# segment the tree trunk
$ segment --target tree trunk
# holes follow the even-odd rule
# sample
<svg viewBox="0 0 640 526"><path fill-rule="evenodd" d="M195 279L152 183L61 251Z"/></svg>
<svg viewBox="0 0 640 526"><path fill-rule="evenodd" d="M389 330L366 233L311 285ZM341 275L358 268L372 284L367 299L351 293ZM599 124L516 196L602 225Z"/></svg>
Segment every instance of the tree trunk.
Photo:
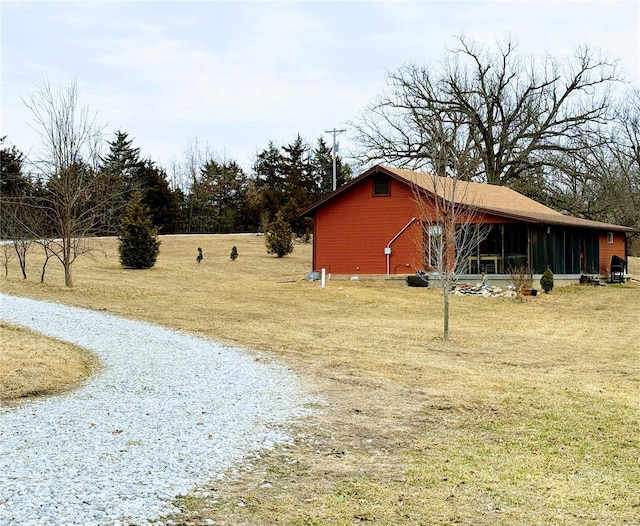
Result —
<svg viewBox="0 0 640 526"><path fill-rule="evenodd" d="M449 293L446 286L443 289L443 336L444 340L449 340Z"/></svg>
<svg viewBox="0 0 640 526"><path fill-rule="evenodd" d="M14 246L19 262L23 279L27 279L26 268L26 251L23 247L19 247L19 245L14 242Z"/></svg>
<svg viewBox="0 0 640 526"><path fill-rule="evenodd" d="M41 278L40 282L43 283L45 282L45 278L46 268L49 260L51 256L49 253L47 248L45 248L45 260L43 264L41 274Z"/></svg>
<svg viewBox="0 0 640 526"><path fill-rule="evenodd" d="M64 272L65 286L70 288L74 286L73 285L71 271L72 256L71 253L71 237L67 236L63 241L64 246L63 251L63 260Z"/></svg>
<svg viewBox="0 0 640 526"><path fill-rule="evenodd" d="M73 287L72 277L71 272L70 266L67 264L64 265L64 270L65 286L70 288Z"/></svg>

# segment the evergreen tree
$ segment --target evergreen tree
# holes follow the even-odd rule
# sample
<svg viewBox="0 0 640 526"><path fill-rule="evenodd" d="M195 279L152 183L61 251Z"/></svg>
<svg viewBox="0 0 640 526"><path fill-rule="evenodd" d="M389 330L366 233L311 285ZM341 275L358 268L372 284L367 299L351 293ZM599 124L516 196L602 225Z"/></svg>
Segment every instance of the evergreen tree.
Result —
<svg viewBox="0 0 640 526"><path fill-rule="evenodd" d="M102 158L101 169L110 176L115 183L124 184L129 188L133 188L137 179L137 175L142 166L142 160L140 154L140 148L133 147L133 139L128 139L128 133L119 130L115 132L116 138L108 143L110 149L108 154Z"/></svg>
<svg viewBox="0 0 640 526"><path fill-rule="evenodd" d="M283 156L273 142L269 142L268 147L257 155L253 168L255 176L255 186L257 202L256 205L267 217L268 221L272 221L285 202L286 196L286 175L283 169Z"/></svg>
<svg viewBox="0 0 640 526"><path fill-rule="evenodd" d="M300 235L307 233L311 226L309 218L300 218L299 212L313 203L317 194L318 185L313 173L310 159L308 146L303 143L302 139L299 134L293 143L283 147L283 171L285 175L285 198L284 203L280 210L283 216L284 220L288 222L294 232Z"/></svg>
<svg viewBox="0 0 640 526"><path fill-rule="evenodd" d="M140 155L140 149L133 147L133 140L128 138L128 133L118 130L113 141L108 142L109 148L108 154L101 158L98 176L103 179L105 187L111 191L110 204L110 211L108 219L109 223L116 226L120 224L120 218L126 205L130 200L138 187L139 173L143 165Z"/></svg>
<svg viewBox="0 0 640 526"><path fill-rule="evenodd" d="M0 149L0 196L7 197L13 197L28 194L32 187L32 183L27 174L23 173L24 154L14 146L10 148L4 147ZM0 137L0 146L6 138L7 137Z"/></svg>
<svg viewBox="0 0 640 526"><path fill-rule="evenodd" d="M540 285L545 293L549 293L554 287L554 278L553 273L548 266L542 275L540 279Z"/></svg>
<svg viewBox="0 0 640 526"><path fill-rule="evenodd" d="M192 207L192 217L199 232L226 233L245 230L244 214L247 202L248 179L241 167L233 160L221 162L210 159L201 169L201 176L193 184L190 196Z"/></svg>
<svg viewBox="0 0 640 526"><path fill-rule="evenodd" d="M282 214L279 212L269 226L268 230L265 235L267 251L270 254L275 254L280 258L291 253L293 250L293 233L290 226L284 218Z"/></svg>
<svg viewBox="0 0 640 526"><path fill-rule="evenodd" d="M157 238L157 229L153 227L150 209L143 204L141 193L137 192L130 203L128 204L122 217L119 235L119 253L122 266L126 268L143 269L154 267L158 254L160 242Z"/></svg>
<svg viewBox="0 0 640 526"><path fill-rule="evenodd" d="M146 159L142 164L141 168L137 174L137 179L135 189L142 193L142 202L150 209L153 224L161 233L172 233L176 231L179 213L177 199L175 194L171 189L164 169L157 167L151 159Z"/></svg>
<svg viewBox="0 0 640 526"><path fill-rule="evenodd" d="M318 188L317 193L314 197L314 201L323 197L333 191L333 155L332 148L325 142L323 137L320 137L313 151L313 155L312 164L315 178L318 182ZM341 158L338 154L336 157L336 188L339 188L348 182L351 178L351 170L349 165L343 163Z"/></svg>
<svg viewBox="0 0 640 526"><path fill-rule="evenodd" d="M178 197L170 188L165 170L159 167L150 159L142 159L140 155L140 149L133 146L133 140L128 138L128 133L117 130L115 139L108 143L111 151L101 159L100 174L106 182L112 193L112 211L113 219L118 225L125 206L132 198L135 192L141 192L143 202L151 211L153 225L164 233L173 233L178 229L179 217L179 210Z"/></svg>
<svg viewBox="0 0 640 526"><path fill-rule="evenodd" d="M279 211L294 232L301 236L308 236L312 228L311 219L299 217L299 212L332 191L333 169L332 151L321 136L313 150L303 142L301 136L297 135L296 139L291 143L282 147L280 151L271 141L268 148L258 154L254 167L255 180L253 185L249 185L247 204L252 216L261 215L268 221L272 221ZM345 184L351 177L350 167L343 164L338 156L336 160L338 186ZM255 214L258 209L261 214Z"/></svg>
<svg viewBox="0 0 640 526"><path fill-rule="evenodd" d="M230 255L230 259L233 261L235 261L238 257L238 251L236 246L234 245L232 248Z"/></svg>

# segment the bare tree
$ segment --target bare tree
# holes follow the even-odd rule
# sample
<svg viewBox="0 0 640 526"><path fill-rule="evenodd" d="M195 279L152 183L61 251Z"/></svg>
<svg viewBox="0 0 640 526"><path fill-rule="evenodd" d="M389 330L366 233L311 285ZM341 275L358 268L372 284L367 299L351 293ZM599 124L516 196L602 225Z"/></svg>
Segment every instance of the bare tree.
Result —
<svg viewBox="0 0 640 526"><path fill-rule="evenodd" d="M617 64L599 56L587 47L579 48L571 58L561 61L547 55L538 60L522 56L511 39L499 44L493 53L461 36L458 47L447 54L440 70L412 64L403 67L388 76L389 89L366 109L358 122L354 123L362 160L366 162L382 160L411 168L423 168L438 174L444 159L456 159L461 151L474 151L458 178L505 185L548 166L550 153L581 148L571 140L578 135L591 144L601 140L596 128L611 119L610 104L612 86L619 78ZM433 146L441 144L437 136L443 128L457 128L456 142L446 144L447 152Z"/></svg>
<svg viewBox="0 0 640 526"><path fill-rule="evenodd" d="M5 277L8 276L9 262L17 256L11 238L13 237L12 232L13 223L10 219L10 210L7 210L6 198L3 195L0 199L0 242L1 246L0 257L5 270Z"/></svg>
<svg viewBox="0 0 640 526"><path fill-rule="evenodd" d="M35 162L46 182L44 196L39 205L45 212L50 224L49 239L48 247L63 266L66 286L70 288L73 284L71 268L77 257L88 251L87 236L97 233L103 222L106 207L111 197L110 192L104 188L103 179L94 175L100 159L99 152L102 139L101 131L95 124L95 115L91 114L86 107L79 107L78 90L75 82L66 87L54 87L44 80L33 95L24 101L34 116L34 128L42 137L43 153Z"/></svg>
<svg viewBox="0 0 640 526"><path fill-rule="evenodd" d="M616 180L610 187L612 191L610 203L614 205L609 208L617 212L614 217L604 215L604 219L635 227L638 231L632 236L631 252L640 256L640 114L640 89L635 88L626 99L627 103L617 112L617 121L619 128L610 144L612 145L612 155L615 160L615 168Z"/></svg>
<svg viewBox="0 0 640 526"><path fill-rule="evenodd" d="M622 102L616 108L615 119L600 131L601 141L597 144L590 144L578 136L572 140L581 147L572 153L558 152L553 156L556 167L550 174L551 184L547 187L546 194L547 201L555 208L580 217L634 227L640 229L640 90L635 89L627 92ZM636 244L638 236L632 236Z"/></svg>
<svg viewBox="0 0 640 526"><path fill-rule="evenodd" d="M5 271L5 277L8 276L8 270L10 261L16 256L13 245L11 242L5 239L0 240L1 245L0 252L0 258L4 267Z"/></svg>
<svg viewBox="0 0 640 526"><path fill-rule="evenodd" d="M30 248L35 241L36 237L30 230L29 226L31 219L30 211L27 205L27 197L23 195L6 197L4 196L0 197L0 203L2 210L2 214L0 214L0 236L3 241L3 263L5 267L5 275L8 275L8 263L13 257L17 257L23 279L27 279L26 266L27 254ZM11 256L8 252L12 252Z"/></svg>
<svg viewBox="0 0 640 526"><path fill-rule="evenodd" d="M425 174L421 180L416 180L413 186L414 196L422 225L421 238L416 240L423 260L424 276L431 274L442 289L443 299L443 336L445 340L449 339L449 296L461 274L469 273L469 262L471 257L476 255L478 246L489 235L490 227L482 222L482 216L475 204L475 198L472 185L457 178L448 178Z"/></svg>
<svg viewBox="0 0 640 526"><path fill-rule="evenodd" d="M416 244L422 259L423 278L431 274L441 286L443 295L443 336L445 340L449 339L449 295L461 274L469 273L470 258L476 255L479 244L487 237L490 231L489 225L485 224L477 205L479 196L475 194L481 185L462 180L473 163L473 145L460 139L459 133L463 124L454 122L432 123L432 130L436 139L430 147L439 154L434 160L434 167L438 174L416 174L412 187L418 213L418 218L422 225Z"/></svg>
<svg viewBox="0 0 640 526"><path fill-rule="evenodd" d="M40 281L44 283L46 268L49 260L56 255L56 250L59 240L51 237L52 225L46 204L41 195L32 193L0 198L0 203L3 209L1 225L2 238L6 240L3 246L3 262L5 266L5 275L8 275L8 261L12 258L7 253L7 247L12 247L13 255L17 255L23 278L26 279L26 256L32 245L36 244L41 246L44 251L44 260L42 264Z"/></svg>
<svg viewBox="0 0 640 526"><path fill-rule="evenodd" d="M9 262L17 256L19 261L23 277L26 278L26 255L33 239L24 236L25 230L21 224L25 216L23 204L26 196L30 194L33 188L30 178L24 171L24 154L14 146L9 148L4 146L6 136L0 138L0 242L2 246L1 256L3 265L5 269L5 276L8 276Z"/></svg>

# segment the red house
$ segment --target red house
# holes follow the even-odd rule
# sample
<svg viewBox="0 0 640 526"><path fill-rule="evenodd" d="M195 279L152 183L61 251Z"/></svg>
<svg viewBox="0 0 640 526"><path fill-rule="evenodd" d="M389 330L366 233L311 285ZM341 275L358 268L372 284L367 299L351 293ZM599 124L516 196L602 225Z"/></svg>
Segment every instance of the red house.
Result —
<svg viewBox="0 0 640 526"><path fill-rule="evenodd" d="M416 189L425 196L442 195L435 188L446 188L451 180L416 172L380 166L375 166L305 210L302 214L314 218L313 270L325 269L335 275L383 275L412 274L419 270L430 270L424 259L424 208L418 205ZM468 259L467 273L471 276L481 274L506 274L511 266L527 265L538 275L549 266L557 278L577 280L581 274L594 275L607 274L614 255L627 259L627 233L635 231L631 228L567 216L503 186L458 181L454 200L462 206L472 206L477 213L477 222L490 225L489 234L479 245L476 253Z"/></svg>

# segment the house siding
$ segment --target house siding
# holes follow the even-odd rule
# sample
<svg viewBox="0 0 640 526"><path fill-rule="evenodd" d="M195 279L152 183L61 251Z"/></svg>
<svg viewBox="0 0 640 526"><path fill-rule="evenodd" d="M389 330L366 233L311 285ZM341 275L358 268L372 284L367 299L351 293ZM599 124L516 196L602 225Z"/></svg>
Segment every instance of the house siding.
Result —
<svg viewBox="0 0 640 526"><path fill-rule="evenodd" d="M613 238L613 243L609 243L607 237L607 232L601 232L599 236L599 256L600 274L608 274L611 264L611 259L614 254L626 260L626 251L625 234L620 232L612 232Z"/></svg>
<svg viewBox="0 0 640 526"><path fill-rule="evenodd" d="M373 179L366 179L317 210L314 217L314 239L313 270L319 271L324 267L327 272L337 274L387 274L387 258L384 252L385 247L398 235L391 245L391 254L389 258L389 274L412 274L424 268L422 249L423 238L419 220L406 227L412 219L421 216L413 192L409 186L394 179L390 179L390 192L388 196L373 196ZM512 223L516 221L489 215L477 217L477 222L496 223Z"/></svg>
<svg viewBox="0 0 640 526"><path fill-rule="evenodd" d="M412 190L407 186L394 179L390 179L390 196L374 196L372 179L366 179L316 211L314 222L314 255L313 268L317 271L324 267L328 272L336 274L385 274L387 270L387 258L384 251L390 241L418 214ZM391 245L392 253L389 259L390 273L414 273L421 263L416 260L416 244L421 238L421 231L417 222L408 227Z"/></svg>
<svg viewBox="0 0 640 526"><path fill-rule="evenodd" d="M375 195L374 184L377 175L389 175L383 168L367 171L339 191L318 202L305 212L314 218L313 271L323 270L338 275L357 275L412 274L424 268L423 249L424 238L420 217L428 216L428 210L420 210L410 183L389 176L389 191L387 195L385 185L378 186L378 192L385 195ZM476 217L475 221L500 225L514 224L527 225L524 234L527 249L512 241L510 251L527 256L535 273L542 273L548 266L557 274L599 273L609 268L612 256L617 255L626 259L625 231L615 230L615 225L598 225L591 229L582 225L548 224L531 219L524 220L500 214L487 213ZM505 272L508 253L504 249L505 238L503 230L502 251L505 267L495 270ZM612 226L613 242L608 244L606 226ZM388 258L384 249L391 245L391 253ZM482 257L480 246L476 260Z"/></svg>

